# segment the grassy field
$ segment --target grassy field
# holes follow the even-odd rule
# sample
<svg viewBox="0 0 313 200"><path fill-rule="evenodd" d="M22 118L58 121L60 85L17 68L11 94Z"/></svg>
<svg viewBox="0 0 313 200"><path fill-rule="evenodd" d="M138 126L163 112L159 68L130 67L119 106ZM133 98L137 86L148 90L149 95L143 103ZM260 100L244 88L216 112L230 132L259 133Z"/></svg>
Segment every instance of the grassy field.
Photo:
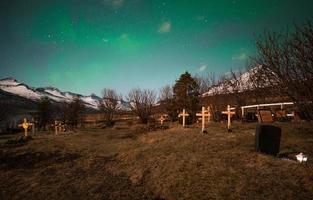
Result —
<svg viewBox="0 0 313 200"><path fill-rule="evenodd" d="M74 133L63 133L57 136L43 132L33 135L33 139L22 145L4 144L10 139L18 137L17 135L0 135L0 199L198 199L313 199L313 125L306 123L299 124L285 123L277 123L283 130L281 145L281 151L287 151L304 152L309 158L308 162L300 164L295 161L284 159L258 153L254 151L254 134L256 124L246 124L236 123L233 128L233 133L226 133L225 124L217 123L210 123L207 134L200 133L200 128L194 127L183 129L178 125L171 125L170 129L151 132L144 132L135 127L119 126L109 129L81 129Z"/></svg>

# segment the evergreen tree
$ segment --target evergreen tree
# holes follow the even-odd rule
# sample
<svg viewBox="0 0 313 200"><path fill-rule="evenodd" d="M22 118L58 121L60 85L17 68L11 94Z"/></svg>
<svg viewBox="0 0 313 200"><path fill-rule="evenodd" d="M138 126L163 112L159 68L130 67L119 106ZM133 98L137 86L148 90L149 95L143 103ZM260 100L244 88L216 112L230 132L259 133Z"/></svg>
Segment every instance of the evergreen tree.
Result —
<svg viewBox="0 0 313 200"><path fill-rule="evenodd" d="M200 106L199 105L199 86L196 81L191 75L191 74L187 72L183 73L180 77L176 82L173 89L174 96L175 106L176 107L178 112L185 108L188 112L190 115L189 119L194 123L196 120L196 114Z"/></svg>

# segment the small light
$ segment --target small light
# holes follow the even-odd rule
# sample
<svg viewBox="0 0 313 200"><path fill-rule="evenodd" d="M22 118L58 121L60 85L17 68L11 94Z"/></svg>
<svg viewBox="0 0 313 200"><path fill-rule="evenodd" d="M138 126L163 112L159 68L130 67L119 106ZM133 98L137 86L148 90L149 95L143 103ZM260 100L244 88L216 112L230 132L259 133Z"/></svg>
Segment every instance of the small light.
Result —
<svg viewBox="0 0 313 200"><path fill-rule="evenodd" d="M300 162L300 163L308 161L307 160L307 156L305 156L302 152L296 155L297 160Z"/></svg>

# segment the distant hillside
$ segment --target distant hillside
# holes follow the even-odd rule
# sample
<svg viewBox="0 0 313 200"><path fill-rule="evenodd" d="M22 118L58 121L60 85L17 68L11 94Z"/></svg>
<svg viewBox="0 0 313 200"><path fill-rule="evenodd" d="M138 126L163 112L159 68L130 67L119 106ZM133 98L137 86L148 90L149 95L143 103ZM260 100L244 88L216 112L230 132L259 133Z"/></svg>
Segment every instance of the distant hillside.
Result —
<svg viewBox="0 0 313 200"><path fill-rule="evenodd" d="M238 76L238 83L236 84L236 80L232 79L231 81L230 79L230 83L224 82L222 82L216 85L211 86L208 90L208 91L202 94L203 97L210 96L218 95L222 94L233 93L234 91L235 89L239 92L242 92L254 89L252 83L250 82L250 78L257 74L261 66L259 66L251 69L243 73ZM234 89L234 88L231 86L235 84L236 86L236 88Z"/></svg>
<svg viewBox="0 0 313 200"><path fill-rule="evenodd" d="M18 82L15 78L10 78L0 79L0 100L5 102L10 106L10 111L15 113L26 112L31 112L36 110L38 102L41 98L46 97L50 99L53 103L69 102L78 97L82 100L86 107L86 111L90 113L91 112L96 112L98 109L98 102L101 98L93 94L88 96L86 96L70 92L63 92L56 88L52 87L45 87L37 88L31 87L23 83Z"/></svg>

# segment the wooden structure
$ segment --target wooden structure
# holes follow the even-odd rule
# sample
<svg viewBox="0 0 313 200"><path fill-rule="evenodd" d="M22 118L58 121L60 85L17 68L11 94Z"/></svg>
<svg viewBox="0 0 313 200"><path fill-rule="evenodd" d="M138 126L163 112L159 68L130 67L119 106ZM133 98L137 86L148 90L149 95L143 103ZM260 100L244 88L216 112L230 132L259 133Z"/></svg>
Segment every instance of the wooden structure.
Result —
<svg viewBox="0 0 313 200"><path fill-rule="evenodd" d="M166 119L162 114L159 119L161 126L163 126L163 124Z"/></svg>
<svg viewBox="0 0 313 200"><path fill-rule="evenodd" d="M243 119L245 113L245 109L250 108L256 108L258 110L261 108L265 107L280 106L280 109L283 110L284 106L289 105L294 105L294 103L292 102L283 102L279 103L273 103L263 104L259 104L244 106L241 107L241 115Z"/></svg>
<svg viewBox="0 0 313 200"><path fill-rule="evenodd" d="M202 123L202 132L204 132L205 128L205 117L209 117L209 113L208 115L206 108L205 110L205 107L202 107L202 112L200 113L196 113L196 116L201 117Z"/></svg>
<svg viewBox="0 0 313 200"><path fill-rule="evenodd" d="M184 128L185 126L185 118L189 116L189 115L185 110L184 108L183 111L183 112L178 115L178 117L182 117L182 122Z"/></svg>
<svg viewBox="0 0 313 200"><path fill-rule="evenodd" d="M30 126L34 127L34 125L35 124L27 122L27 120L28 119L24 118L23 123L18 125L18 126L23 128L24 130L24 136L27 137L28 135L28 129ZM34 132L34 128L33 129L33 134Z"/></svg>
<svg viewBox="0 0 313 200"><path fill-rule="evenodd" d="M235 108L231 108L229 104L227 107L227 110L226 111L222 111L222 114L226 114L228 117L227 116L228 120L227 127L228 131L231 131L230 126L231 128L231 119L232 115L233 115L237 114L233 111L231 110L235 110Z"/></svg>

